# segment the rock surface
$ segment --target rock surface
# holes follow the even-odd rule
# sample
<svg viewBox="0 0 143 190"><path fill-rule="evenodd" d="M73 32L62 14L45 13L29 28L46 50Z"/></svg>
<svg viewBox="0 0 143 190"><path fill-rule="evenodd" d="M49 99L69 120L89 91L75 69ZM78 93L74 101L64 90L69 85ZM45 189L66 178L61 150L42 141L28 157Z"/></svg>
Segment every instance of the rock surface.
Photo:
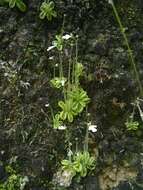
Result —
<svg viewBox="0 0 143 190"><path fill-rule="evenodd" d="M54 101L58 98L59 94L57 94L49 87L49 81L52 76L53 68L46 50L50 45L55 35L60 31L63 20L63 15L65 15L65 32L72 32L79 35L79 57L85 66L88 73L92 73L94 77L93 82L82 81L83 84L91 98L90 110L93 121L97 122L98 131L92 140L91 149L98 149L98 154L97 167L94 178L91 176L79 184L74 183L71 188L74 190L108 190L108 182L111 190L131 190L132 186L128 181L124 183L124 177L115 179L111 171L106 173L107 168L111 168L116 164L116 169L120 171L123 167L124 176L128 175L128 171L137 171L132 173L135 181L140 185L133 185L136 190L141 188L143 178L141 169L143 161L142 157L143 145L142 141L143 133L142 129L134 133L126 131L125 124L126 119L132 110L130 103L138 96L138 88L131 74L127 51L119 29L113 15L112 10L106 1L98 0L77 0L55 1L58 17L54 19L50 22L46 20L39 20L39 7L42 1L38 0L34 0L25 2L28 4L28 10L24 13L19 12L16 8L12 9L6 7L0 6L0 39L1 43L0 50L0 132L0 151L5 153L0 158L1 161L5 162L9 161L12 157L16 157L24 173L32 178L30 188L34 190L44 190L43 183L50 183L59 163L65 153L64 142L64 134L53 130L49 120L50 111L46 108L45 104L50 104L54 105ZM142 4L141 0L122 0L116 2L120 14L133 50L136 61L140 70L140 74L142 77L143 69L143 43L143 30L142 26L143 22ZM100 174L105 172L109 179L106 184L105 176ZM99 187L99 177L104 185ZM77 134L81 135L80 128ZM130 169L124 171L126 167ZM115 183L119 187L114 187Z"/></svg>

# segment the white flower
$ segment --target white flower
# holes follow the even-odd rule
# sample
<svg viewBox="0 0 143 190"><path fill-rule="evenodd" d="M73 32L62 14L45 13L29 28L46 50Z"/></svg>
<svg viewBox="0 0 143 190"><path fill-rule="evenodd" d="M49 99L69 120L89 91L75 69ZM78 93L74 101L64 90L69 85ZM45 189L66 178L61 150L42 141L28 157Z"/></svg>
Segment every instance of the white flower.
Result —
<svg viewBox="0 0 143 190"><path fill-rule="evenodd" d="M6 62L0 62L0 63L2 66L5 65Z"/></svg>
<svg viewBox="0 0 143 190"><path fill-rule="evenodd" d="M64 86L66 81L64 80L66 79L62 79L61 81L61 85Z"/></svg>
<svg viewBox="0 0 143 190"><path fill-rule="evenodd" d="M4 75L6 78L9 74L8 73L4 73Z"/></svg>
<svg viewBox="0 0 143 190"><path fill-rule="evenodd" d="M62 39L67 40L71 38L72 36L68 34L64 34L66 35L62 36Z"/></svg>
<svg viewBox="0 0 143 190"><path fill-rule="evenodd" d="M62 125L57 128L60 130L65 130L67 127L64 125Z"/></svg>
<svg viewBox="0 0 143 190"><path fill-rule="evenodd" d="M20 180L20 190L23 190L27 182L28 183L29 182L29 178L26 176L25 176L21 179Z"/></svg>
<svg viewBox="0 0 143 190"><path fill-rule="evenodd" d="M92 125L90 122L88 125L88 130L94 133L97 132L97 125Z"/></svg>
<svg viewBox="0 0 143 190"><path fill-rule="evenodd" d="M67 155L69 156L67 157L71 157L73 154L74 153L70 150L69 150Z"/></svg>
<svg viewBox="0 0 143 190"><path fill-rule="evenodd" d="M55 48L54 44L53 46L48 47L47 51L49 51L53 49L54 48Z"/></svg>
<svg viewBox="0 0 143 190"><path fill-rule="evenodd" d="M20 81L20 85L25 88L28 89L30 87L30 83L28 82Z"/></svg>
<svg viewBox="0 0 143 190"><path fill-rule="evenodd" d="M108 3L112 5L113 5L113 0L108 0Z"/></svg>
<svg viewBox="0 0 143 190"><path fill-rule="evenodd" d="M45 107L49 107L49 104L45 104Z"/></svg>
<svg viewBox="0 0 143 190"><path fill-rule="evenodd" d="M48 60L53 60L54 58L54 56L52 56L48 58L50 59ZM47 51L48 51L48 50L47 49Z"/></svg>
<svg viewBox="0 0 143 190"><path fill-rule="evenodd" d="M2 156L5 152L3 149L1 152Z"/></svg>

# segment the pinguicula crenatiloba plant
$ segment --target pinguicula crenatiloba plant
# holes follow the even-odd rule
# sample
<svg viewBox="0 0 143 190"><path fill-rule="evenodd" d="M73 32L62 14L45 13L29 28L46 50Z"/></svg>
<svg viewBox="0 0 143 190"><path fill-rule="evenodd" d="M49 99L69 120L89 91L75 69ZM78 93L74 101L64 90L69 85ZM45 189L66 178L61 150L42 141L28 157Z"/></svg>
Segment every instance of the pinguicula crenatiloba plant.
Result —
<svg viewBox="0 0 143 190"><path fill-rule="evenodd" d="M12 8L17 7L21 12L25 12L27 8L26 4L22 1L24 0L3 0L4 3L8 3L9 7Z"/></svg>
<svg viewBox="0 0 143 190"><path fill-rule="evenodd" d="M62 123L67 122L73 122L74 118L80 114L84 109L88 103L89 103L90 99L88 96L86 91L81 87L80 82L80 78L83 74L84 67L81 63L77 61L77 58L72 60L73 61L69 60L68 71L67 73L64 73L63 68L63 62L61 58L61 54L63 54L64 47L65 43L70 43L71 40L74 41L73 36L67 34L63 36L59 35L56 35L56 39L53 42L52 46L50 46L47 50L49 51L53 49L55 49L59 52L60 56L59 61L60 59L59 68L59 76L54 76L54 78L50 80L52 88L53 87L59 89L63 92L64 99L59 101L58 104L59 108L59 112L54 115L53 118L54 128L58 128ZM61 124L58 127L57 124L57 123Z"/></svg>
<svg viewBox="0 0 143 190"><path fill-rule="evenodd" d="M139 96L142 98L139 98L137 97L134 102L135 103L130 103L134 106L132 107L137 107L142 123L143 121L143 112L140 105L143 100L143 87L140 79L139 72L136 65L132 49L131 49L126 32L125 28L122 23L116 7L114 3L114 0L108 0L108 2L112 7L115 17L116 20L119 26L121 33L123 37L124 42L127 48L129 60L130 61L133 77L137 84L139 89ZM138 129L139 127L139 123L138 121L134 121L134 111L133 112L129 117L125 123L127 130L131 131L132 130L134 131ZM134 108L132 109L134 110Z"/></svg>
<svg viewBox="0 0 143 190"><path fill-rule="evenodd" d="M84 65L78 61L78 48L77 44L78 38L73 36L72 34L60 34L55 36L56 37L51 46L47 48L47 52L54 51L58 52L59 58L59 63L54 67L58 68L58 74L57 76L54 70L54 76L50 82L52 87L56 89L61 91L63 98L57 102L57 107L59 111L57 113L53 113L53 110L51 109L53 121L53 128L60 130L67 130L74 121L85 109L90 101L86 91L82 87L80 83L80 79L84 74ZM90 123L85 127L87 127L84 146L84 151L78 151L72 152L71 145L68 149L67 159L61 160L61 166L60 170L57 175L58 175L57 180L60 185L66 186L70 185L72 178L76 176L78 180L79 179L86 176L89 172L95 168L95 158L91 156L88 150L88 133L92 131L93 132L97 132L96 126ZM68 60L66 66L64 64L63 55L66 50L67 52L67 46L70 50L70 54L68 56ZM67 69L63 68L68 65ZM68 138L69 144L70 144L70 140ZM70 136L68 133L68 137ZM76 126L75 129L76 131ZM65 177L66 174L66 179Z"/></svg>
<svg viewBox="0 0 143 190"><path fill-rule="evenodd" d="M48 1L50 0L46 1L46 0L41 4L40 9L40 14L39 15L40 19L42 19L47 18L50 22L52 19L53 18L57 17L57 12L55 10L55 5L53 1Z"/></svg>

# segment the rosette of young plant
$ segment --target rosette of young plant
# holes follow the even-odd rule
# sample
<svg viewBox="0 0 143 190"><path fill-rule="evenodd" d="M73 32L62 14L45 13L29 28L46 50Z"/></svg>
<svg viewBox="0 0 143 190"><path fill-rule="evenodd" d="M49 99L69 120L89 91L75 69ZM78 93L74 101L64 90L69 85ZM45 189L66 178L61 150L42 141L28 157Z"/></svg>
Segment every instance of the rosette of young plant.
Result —
<svg viewBox="0 0 143 190"><path fill-rule="evenodd" d="M59 119L63 121L73 122L75 116L79 115L87 105L88 104L90 100L87 94L79 85L79 77L81 76L80 74L75 77L76 79L74 84L70 84L70 90L69 88L65 89L66 95L66 96L65 100L61 101L58 102L58 104L61 109L62 110L58 113L59 115ZM80 68L80 69L82 68L76 65L75 64L75 69ZM78 73L78 71L74 72L77 73ZM77 64L79 64L78 62Z"/></svg>
<svg viewBox="0 0 143 190"><path fill-rule="evenodd" d="M89 152L85 151L81 152L77 152L72 156L71 160L62 160L61 162L62 166L62 170L63 172L67 171L72 174L72 177L76 176L77 181L81 181L79 180L83 177L86 177L89 172L95 169L96 164L95 159L94 157L90 156Z"/></svg>
<svg viewBox="0 0 143 190"><path fill-rule="evenodd" d="M41 4L40 9L40 14L39 15L40 19L42 19L46 18L50 21L53 20L51 19L57 17L57 12L55 10L55 5L53 1L48 1L50 0L46 1L45 1Z"/></svg>
<svg viewBox="0 0 143 190"><path fill-rule="evenodd" d="M10 8L12 8L17 7L21 12L25 12L27 8L25 2L24 4L23 0L4 0L4 2L8 3Z"/></svg>
<svg viewBox="0 0 143 190"><path fill-rule="evenodd" d="M75 115L76 115L78 114L74 111L74 107L76 106L72 99L68 99L64 101L59 101L58 104L61 109L62 109L59 114L60 119L64 121L67 120L70 122L73 122L73 119Z"/></svg>
<svg viewBox="0 0 143 190"><path fill-rule="evenodd" d="M52 112L52 118L53 116L52 120L53 118L53 128L56 129L60 129L60 128L63 124L64 123L60 120L60 116L61 115L57 114L54 116Z"/></svg>
<svg viewBox="0 0 143 190"><path fill-rule="evenodd" d="M62 51L63 49L64 43L64 39L62 35L57 35L56 34L55 39L53 42L53 46L56 48L58 49L56 50Z"/></svg>
<svg viewBox="0 0 143 190"><path fill-rule="evenodd" d="M89 102L90 100L90 99L87 94L88 93L81 88L82 87L77 86L73 86L72 90L70 91L69 92L68 97L69 95L69 99L70 99L74 102L73 107L73 109L76 114L77 115L83 111L83 110Z"/></svg>
<svg viewBox="0 0 143 190"><path fill-rule="evenodd" d="M52 87L59 89L64 86L67 80L65 77L53 77L55 78L51 79L51 82L50 80Z"/></svg>
<svg viewBox="0 0 143 190"><path fill-rule="evenodd" d="M61 125L63 121L73 122L75 116L76 116L81 113L86 106L89 102L90 100L86 92L80 87L75 87L74 85L73 89L68 92L68 98L62 101L60 101L59 100L58 105L61 109L61 111L59 111L53 119L54 127L54 128L58 128L58 123L60 127L60 123Z"/></svg>
<svg viewBox="0 0 143 190"><path fill-rule="evenodd" d="M143 101L142 99L138 98L137 98L133 104L132 102L133 107L133 111L125 123L126 127L128 131L135 131L139 129L141 125L141 123L137 121L134 120L135 108L139 109L138 110L141 121L142 123L143 121L143 113L142 109L140 105Z"/></svg>
<svg viewBox="0 0 143 190"><path fill-rule="evenodd" d="M125 124L128 131L135 131L139 129L139 122L137 121L135 121L131 119L127 120Z"/></svg>

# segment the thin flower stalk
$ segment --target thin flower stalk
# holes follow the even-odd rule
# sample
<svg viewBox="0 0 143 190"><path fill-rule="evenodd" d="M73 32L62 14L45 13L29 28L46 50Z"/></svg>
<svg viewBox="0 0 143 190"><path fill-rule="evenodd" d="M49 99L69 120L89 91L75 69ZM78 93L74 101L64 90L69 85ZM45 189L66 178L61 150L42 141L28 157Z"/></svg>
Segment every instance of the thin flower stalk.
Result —
<svg viewBox="0 0 143 190"><path fill-rule="evenodd" d="M115 5L113 1L114 0L109 0L108 3L109 1L109 5L110 3L112 7L117 21L118 23L123 37L127 48L128 50L128 56L130 60L131 66L133 68L134 74L135 79L138 85L141 97L143 97L143 88L140 80L139 73L137 69L133 54L133 53L130 47L127 36L125 32L125 28L124 28L119 15Z"/></svg>

